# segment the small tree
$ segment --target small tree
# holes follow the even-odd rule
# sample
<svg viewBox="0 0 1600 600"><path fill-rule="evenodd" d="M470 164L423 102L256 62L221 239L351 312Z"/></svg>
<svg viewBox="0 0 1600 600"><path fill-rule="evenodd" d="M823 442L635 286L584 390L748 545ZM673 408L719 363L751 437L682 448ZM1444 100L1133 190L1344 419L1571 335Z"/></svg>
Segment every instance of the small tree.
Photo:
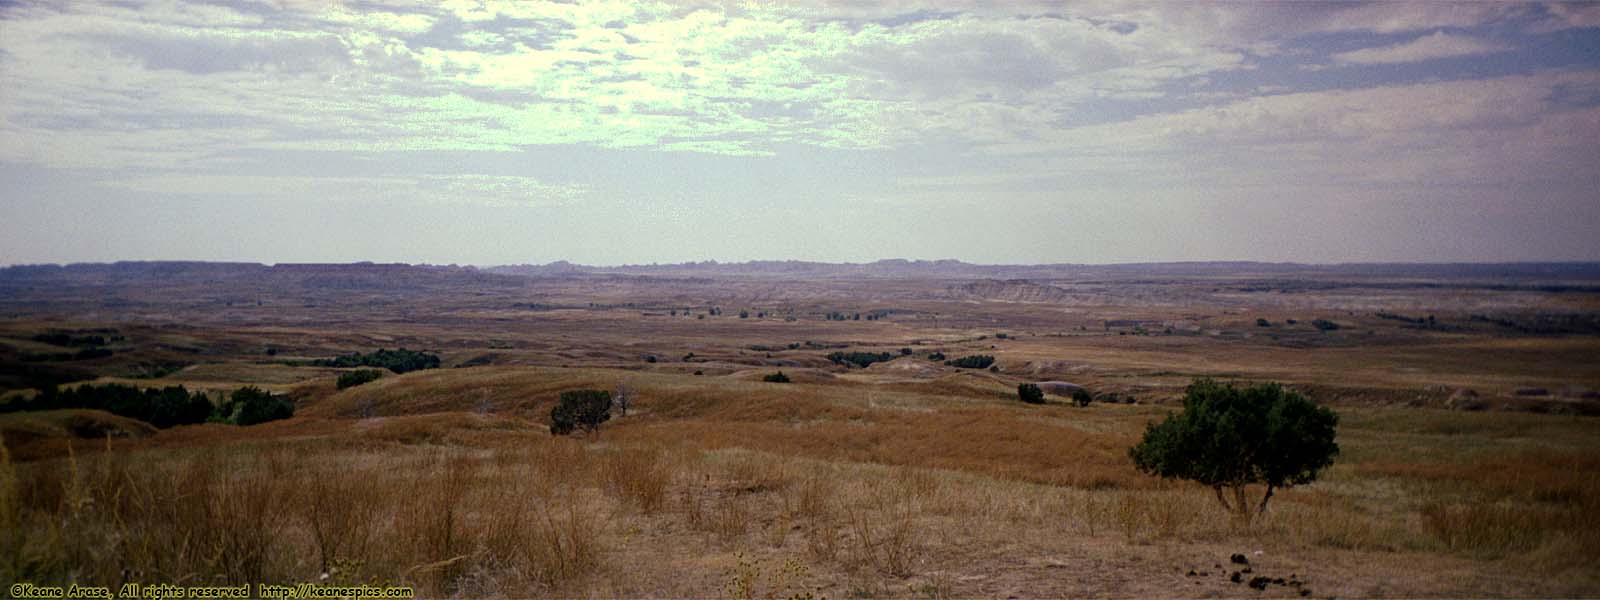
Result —
<svg viewBox="0 0 1600 600"><path fill-rule="evenodd" d="M763 376L763 381L773 383L788 383L792 380L781 371Z"/></svg>
<svg viewBox="0 0 1600 600"><path fill-rule="evenodd" d="M621 416L626 416L628 408L630 407L634 396L634 391L624 383L619 382L616 387L613 397L615 403L619 409Z"/></svg>
<svg viewBox="0 0 1600 600"><path fill-rule="evenodd" d="M1267 487L1256 512L1263 512L1275 489L1314 482L1321 470L1331 465L1339 450L1335 438L1338 415L1277 384L1263 384L1240 389L1206 379L1197 379L1187 387L1183 410L1158 424L1148 424L1143 440L1129 451L1139 471L1165 478L1189 479L1213 488L1220 503L1246 521L1252 516L1245 495L1245 485L1264 483ZM1233 503L1224 498L1224 487L1232 489Z"/></svg>
<svg viewBox="0 0 1600 600"><path fill-rule="evenodd" d="M273 394L254 386L247 386L234 391L228 398L226 420L236 425L245 426L253 425L269 421L289 418L293 416L294 404L287 399Z"/></svg>
<svg viewBox="0 0 1600 600"><path fill-rule="evenodd" d="M1019 398L1022 402L1032 404L1042 404L1045 402L1044 393L1038 385L1030 383L1023 383L1018 385L1018 392Z"/></svg>
<svg viewBox="0 0 1600 600"><path fill-rule="evenodd" d="M591 433L597 432L600 425L609 419L612 400L611 393L603 390L581 389L564 391L560 393L558 404L552 409L551 416L552 424L550 428L553 435L569 435L579 428Z"/></svg>
<svg viewBox="0 0 1600 600"><path fill-rule="evenodd" d="M1087 389L1079 388L1073 391L1071 396L1074 403L1081 407L1087 407L1093 402L1093 395Z"/></svg>

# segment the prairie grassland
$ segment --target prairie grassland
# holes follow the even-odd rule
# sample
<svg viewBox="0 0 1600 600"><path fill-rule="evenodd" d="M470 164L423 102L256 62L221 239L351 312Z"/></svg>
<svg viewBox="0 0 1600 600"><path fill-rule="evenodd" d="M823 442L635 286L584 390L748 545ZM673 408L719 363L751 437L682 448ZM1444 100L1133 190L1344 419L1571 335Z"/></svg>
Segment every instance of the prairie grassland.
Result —
<svg viewBox="0 0 1600 600"><path fill-rule="evenodd" d="M724 378L608 370L497 367L407 374L315 399L293 420L243 429L209 425L176 428L147 439L75 445L66 457L0 465L0 582L119 584L123 581L232 582L336 581L415 585L425 596L573 596L786 597L807 592L831 597L972 596L1228 596L1258 593L1226 580L1229 554L1245 552L1258 575L1299 578L1304 587L1271 586L1260 595L1371 596L1592 596L1600 593L1600 424L1589 418L1509 413L1461 413L1416 409L1342 408L1341 459L1319 483L1278 493L1266 514L1248 527L1231 521L1206 489L1137 475L1124 453L1146 424L1170 408L1138 405L1025 406L990 395L903 392L889 386L768 384ZM640 396L629 416L613 418L595 438L552 438L538 421L562 388L614 386L622 380Z"/></svg>

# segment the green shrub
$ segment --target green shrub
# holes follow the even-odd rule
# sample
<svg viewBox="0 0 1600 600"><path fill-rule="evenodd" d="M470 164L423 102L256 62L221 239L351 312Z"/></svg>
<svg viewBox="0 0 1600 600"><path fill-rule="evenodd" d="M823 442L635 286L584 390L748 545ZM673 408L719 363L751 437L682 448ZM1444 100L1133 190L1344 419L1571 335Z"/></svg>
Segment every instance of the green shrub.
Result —
<svg viewBox="0 0 1600 600"><path fill-rule="evenodd" d="M340 374L336 382L337 389L342 390L352 387L358 386L378 379L383 376L383 372L376 369L360 369L362 370L351 371Z"/></svg>
<svg viewBox="0 0 1600 600"><path fill-rule="evenodd" d="M369 367L385 368L397 374L426 369L439 368L441 363L440 357L425 352L408 350L404 348L394 350L380 349L374 352L365 354L353 353L330 359L317 359L310 363L315 366L334 367L338 368Z"/></svg>
<svg viewBox="0 0 1600 600"><path fill-rule="evenodd" d="M1034 404L1044 404L1045 400L1044 393L1038 385L1030 383L1023 383L1018 385L1018 395L1020 400L1025 403Z"/></svg>
<svg viewBox="0 0 1600 600"><path fill-rule="evenodd" d="M203 392L190 392L182 386L143 389L121 384L85 385L63 390L52 386L44 388L33 399L18 398L0 406L0 412L67 409L76 408L103 410L110 413L146 422L158 428L168 428L176 425L202 423L212 414L213 406Z"/></svg>
<svg viewBox="0 0 1600 600"><path fill-rule="evenodd" d="M761 379L765 382L776 383L788 383L792 380L781 371L766 375Z"/></svg>
<svg viewBox="0 0 1600 600"><path fill-rule="evenodd" d="M893 355L887 352L881 353L859 352L834 352L827 355L828 359L835 364L853 364L859 367L864 368L876 362L885 362L892 359Z"/></svg>
<svg viewBox="0 0 1600 600"><path fill-rule="evenodd" d="M1074 403L1081 407L1087 407L1093 402L1093 394L1086 389L1080 388L1073 391L1071 396Z"/></svg>
<svg viewBox="0 0 1600 600"><path fill-rule="evenodd" d="M270 393L254 386L247 386L234 391L222 408L221 412L226 422L241 426L248 426L275 420L286 419L293 416L294 404L287 399Z"/></svg>
<svg viewBox="0 0 1600 600"><path fill-rule="evenodd" d="M610 419L611 394L606 390L580 389L561 392L556 406L552 409L551 416L552 423L550 429L553 435L568 435L579 429L596 433L602 423Z"/></svg>
<svg viewBox="0 0 1600 600"><path fill-rule="evenodd" d="M1248 484L1265 484L1267 488L1257 510L1264 511L1275 489L1314 482L1321 470L1331 465L1339 450L1335 440L1338 415L1277 384L1263 384L1241 389L1199 378L1187 388L1182 412L1168 415L1161 424L1150 423L1141 442L1128 451L1138 470L1155 476L1192 480L1215 489L1217 500L1245 520L1251 515L1243 487ZM1232 489L1234 498L1232 505L1224 496L1223 487Z"/></svg>
<svg viewBox="0 0 1600 600"><path fill-rule="evenodd" d="M948 366L954 366L959 368L980 369L988 368L993 365L995 358L989 355L971 355L959 359L951 360L944 362Z"/></svg>

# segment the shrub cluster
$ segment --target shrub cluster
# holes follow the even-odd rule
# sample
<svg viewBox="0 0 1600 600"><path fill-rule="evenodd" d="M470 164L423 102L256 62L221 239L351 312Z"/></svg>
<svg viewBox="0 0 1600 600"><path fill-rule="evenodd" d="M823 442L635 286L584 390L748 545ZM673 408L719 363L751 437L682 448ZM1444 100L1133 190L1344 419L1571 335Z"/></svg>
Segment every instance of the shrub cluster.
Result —
<svg viewBox="0 0 1600 600"><path fill-rule="evenodd" d="M20 358L27 362L53 362L87 360L112 356L115 352L106 348L92 347L81 349L75 352L29 353L22 354Z"/></svg>
<svg viewBox="0 0 1600 600"><path fill-rule="evenodd" d="M788 383L792 380L781 371L766 375L761 379L765 382L776 383Z"/></svg>
<svg viewBox="0 0 1600 600"><path fill-rule="evenodd" d="M142 389L122 384L85 385L67 389L47 387L31 400L15 399L0 406L0 412L10 412L67 409L77 408L103 410L117 415L144 421L158 428L166 428L178 425L205 422L212 414L214 408L203 392L190 392L182 386Z"/></svg>
<svg viewBox="0 0 1600 600"><path fill-rule="evenodd" d="M428 353L400 348L396 350L379 349L375 352L365 354L353 353L330 359L317 359L310 363L315 366L346 368L357 367L372 367L385 368L397 374L413 371L440 367L440 357Z"/></svg>
<svg viewBox="0 0 1600 600"><path fill-rule="evenodd" d="M253 386L248 386L234 391L229 397L217 410L218 421L244 426L293 417L294 404L282 396L277 396Z"/></svg>
<svg viewBox="0 0 1600 600"><path fill-rule="evenodd" d="M957 359L945 361L945 365L961 368L978 369L988 368L993 365L995 358L990 355L972 355Z"/></svg>
<svg viewBox="0 0 1600 600"><path fill-rule="evenodd" d="M864 368L876 362L885 362L890 360L894 357L890 353L850 352L833 352L826 357L835 364L852 364Z"/></svg>
<svg viewBox="0 0 1600 600"><path fill-rule="evenodd" d="M31 399L16 398L0 406L0 412L11 412L68 409L95 409L146 422L158 428L212 421L246 425L291 417L295 409L291 401L251 386L234 391L220 406L214 405L203 391L188 391L184 386L170 386L162 388L143 388L114 383L102 385L84 385L66 389L47 387Z"/></svg>
<svg viewBox="0 0 1600 600"><path fill-rule="evenodd" d="M358 386L378 379L383 376L383 372L376 369L362 369L351 371L340 374L337 380L337 389L342 390L352 387Z"/></svg>

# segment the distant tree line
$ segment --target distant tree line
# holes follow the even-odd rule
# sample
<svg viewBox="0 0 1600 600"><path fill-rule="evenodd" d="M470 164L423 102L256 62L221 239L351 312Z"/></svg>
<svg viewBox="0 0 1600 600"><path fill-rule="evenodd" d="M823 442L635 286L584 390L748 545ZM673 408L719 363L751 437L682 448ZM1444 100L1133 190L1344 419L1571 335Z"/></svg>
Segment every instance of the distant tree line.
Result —
<svg viewBox="0 0 1600 600"><path fill-rule="evenodd" d="M396 350L380 349L371 353L352 353L329 359L318 359L311 361L310 365L317 366L343 368L362 367L375 367L387 369L397 374L426 369L440 368L440 357L425 352L408 350L402 347Z"/></svg>
<svg viewBox="0 0 1600 600"><path fill-rule="evenodd" d="M107 348L92 347L79 349L75 352L29 353L20 353L20 359L26 362L55 362L89 360L111 356L115 353Z"/></svg>
<svg viewBox="0 0 1600 600"><path fill-rule="evenodd" d="M102 346L108 343L108 338L103 335L75 335L64 332L52 332L33 336L33 341L64 347L85 346ZM125 338L119 335L112 335L110 341L120 341Z"/></svg>
<svg viewBox="0 0 1600 600"><path fill-rule="evenodd" d="M101 385L84 385L66 389L47 387L31 399L16 398L0 405L0 413L69 409L94 409L146 422L158 428L168 428L178 425L214 422L247 425L292 417L294 404L284 397L273 395L252 385L237 390L215 405L204 391L188 391L184 386L170 386L162 388L142 388L114 383Z"/></svg>

